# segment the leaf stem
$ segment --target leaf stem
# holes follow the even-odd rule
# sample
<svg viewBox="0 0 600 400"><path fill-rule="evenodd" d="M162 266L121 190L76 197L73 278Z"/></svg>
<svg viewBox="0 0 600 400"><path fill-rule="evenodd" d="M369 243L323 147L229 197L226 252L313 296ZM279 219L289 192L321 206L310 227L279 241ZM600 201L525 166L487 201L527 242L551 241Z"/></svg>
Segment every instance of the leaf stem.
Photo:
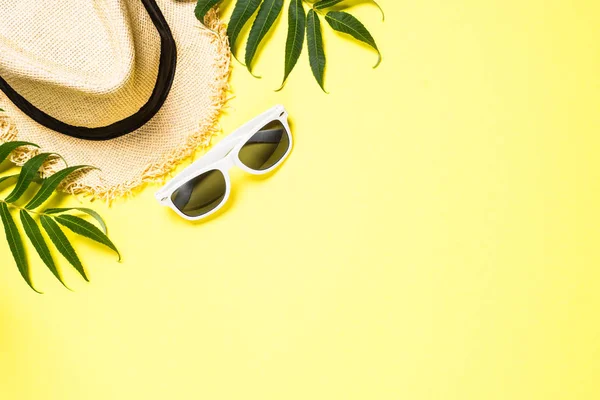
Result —
<svg viewBox="0 0 600 400"><path fill-rule="evenodd" d="M19 210L24 210L30 213L42 216L42 215L50 217L55 217L53 215L42 212L39 212L32 210L27 209L24 207L19 206L12 203L9 203L4 200L0 199L0 203L4 203L5 204L10 208L11 208Z"/></svg>

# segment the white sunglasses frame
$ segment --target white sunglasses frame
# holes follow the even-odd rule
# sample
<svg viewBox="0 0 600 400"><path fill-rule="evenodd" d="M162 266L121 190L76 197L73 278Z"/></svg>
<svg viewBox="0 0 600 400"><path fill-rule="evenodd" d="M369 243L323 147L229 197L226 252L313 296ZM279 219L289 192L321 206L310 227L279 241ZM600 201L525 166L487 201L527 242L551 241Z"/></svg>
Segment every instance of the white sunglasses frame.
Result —
<svg viewBox="0 0 600 400"><path fill-rule="evenodd" d="M194 221L209 217L223 207L228 201L231 191L231 183L229 171L232 167L236 166L248 173L255 175L261 175L266 174L277 168L289 155L293 145L291 132L288 122L288 113L282 105L277 105L246 123L224 138L214 146L202 157L186 168L155 193L155 197L159 203L172 209L180 216L187 220ZM171 198L174 192L187 182L210 170L218 170L223 174L226 185L226 192L220 204L210 211L197 217L191 217L184 214L176 207ZM239 157L239 152L249 139L263 127L274 120L282 123L288 136L289 144L287 151L276 164L265 170L254 170L243 164Z"/></svg>

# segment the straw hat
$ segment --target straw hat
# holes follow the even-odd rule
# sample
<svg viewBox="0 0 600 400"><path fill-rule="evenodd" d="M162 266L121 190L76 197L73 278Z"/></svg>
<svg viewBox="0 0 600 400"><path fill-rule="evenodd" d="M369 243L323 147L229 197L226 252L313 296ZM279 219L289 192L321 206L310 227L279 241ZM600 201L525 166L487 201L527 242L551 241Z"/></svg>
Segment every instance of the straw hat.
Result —
<svg viewBox="0 0 600 400"><path fill-rule="evenodd" d="M0 109L0 142L18 139L39 144L42 151L60 153L70 165L92 165L101 169L76 175L62 188L73 193L83 193L110 200L124 195L148 181L160 180L179 162L190 155L199 147L208 145L216 129L218 116L225 102L230 63L230 54L224 27L214 9L207 14L204 28L194 16L195 0L0 0ZM21 165L40 150L24 148L12 155L13 161ZM65 166L57 162L45 166L42 172L47 175Z"/></svg>

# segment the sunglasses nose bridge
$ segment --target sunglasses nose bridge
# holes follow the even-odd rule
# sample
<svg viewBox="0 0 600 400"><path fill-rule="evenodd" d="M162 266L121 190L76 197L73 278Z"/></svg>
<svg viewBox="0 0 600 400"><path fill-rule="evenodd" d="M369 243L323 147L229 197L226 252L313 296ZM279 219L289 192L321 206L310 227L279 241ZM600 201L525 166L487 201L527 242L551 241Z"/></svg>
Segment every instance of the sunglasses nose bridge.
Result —
<svg viewBox="0 0 600 400"><path fill-rule="evenodd" d="M225 171L228 171L235 166L236 166L236 157L232 155L230 155L224 159L223 160L220 166L221 169Z"/></svg>

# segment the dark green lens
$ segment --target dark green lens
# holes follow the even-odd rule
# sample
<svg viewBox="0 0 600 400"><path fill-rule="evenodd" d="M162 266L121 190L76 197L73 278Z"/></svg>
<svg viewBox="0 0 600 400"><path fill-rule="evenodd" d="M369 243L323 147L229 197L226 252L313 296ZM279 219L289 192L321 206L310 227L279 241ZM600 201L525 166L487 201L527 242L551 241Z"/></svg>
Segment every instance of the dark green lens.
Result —
<svg viewBox="0 0 600 400"><path fill-rule="evenodd" d="M276 120L268 124L251 137L241 149L239 153L239 158L243 164L252 169L257 170L265 170L272 167L280 161L286 153L290 145L288 135L284 126L280 121Z"/></svg>
<svg viewBox="0 0 600 400"><path fill-rule="evenodd" d="M226 183L225 178L221 171L217 170L211 170L191 180L180 187L172 194L171 199L175 206L184 214L190 217L198 217L211 211L221 204L226 193Z"/></svg>

